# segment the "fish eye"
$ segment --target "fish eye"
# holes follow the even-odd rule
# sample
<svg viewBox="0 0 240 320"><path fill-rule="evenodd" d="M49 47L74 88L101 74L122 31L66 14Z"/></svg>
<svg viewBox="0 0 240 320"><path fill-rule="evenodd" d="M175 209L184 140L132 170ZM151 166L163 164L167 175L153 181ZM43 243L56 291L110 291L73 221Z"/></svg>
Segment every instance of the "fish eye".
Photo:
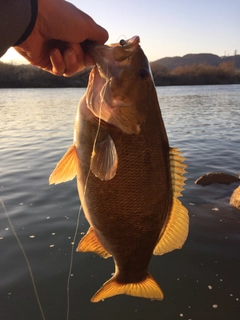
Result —
<svg viewBox="0 0 240 320"><path fill-rule="evenodd" d="M121 46L127 45L126 44L127 42L123 39L121 39L119 43Z"/></svg>
<svg viewBox="0 0 240 320"><path fill-rule="evenodd" d="M139 74L141 78L141 79L145 80L148 79L149 74L147 70L145 69L141 69L139 73Z"/></svg>

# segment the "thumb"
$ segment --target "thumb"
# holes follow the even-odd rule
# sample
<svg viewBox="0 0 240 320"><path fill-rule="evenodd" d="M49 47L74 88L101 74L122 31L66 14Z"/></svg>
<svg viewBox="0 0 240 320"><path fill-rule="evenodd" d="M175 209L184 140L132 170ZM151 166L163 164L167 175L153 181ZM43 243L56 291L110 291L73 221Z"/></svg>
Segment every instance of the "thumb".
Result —
<svg viewBox="0 0 240 320"><path fill-rule="evenodd" d="M97 24L95 22L92 18L82 11L77 8L69 2L61 0L40 0L39 3L39 16L43 18L39 22L39 27L42 34L48 38L69 42L76 43L80 43L87 39L94 41L101 44L106 42L108 38L108 34L106 30Z"/></svg>

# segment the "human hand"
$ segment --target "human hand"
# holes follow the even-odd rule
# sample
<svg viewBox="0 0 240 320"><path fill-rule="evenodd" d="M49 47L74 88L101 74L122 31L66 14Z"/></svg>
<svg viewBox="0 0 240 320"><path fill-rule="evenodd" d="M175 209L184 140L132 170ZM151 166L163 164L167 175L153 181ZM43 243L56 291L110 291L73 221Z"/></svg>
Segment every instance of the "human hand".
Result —
<svg viewBox="0 0 240 320"><path fill-rule="evenodd" d="M56 75L70 76L82 70L86 66L94 65L92 58L81 48L81 43L87 39L94 41L102 45L108 39L108 35L107 31L93 21L93 19L70 3L63 0L38 0L38 14L34 29L27 39L19 45L14 47L16 51L26 58L30 63Z"/></svg>

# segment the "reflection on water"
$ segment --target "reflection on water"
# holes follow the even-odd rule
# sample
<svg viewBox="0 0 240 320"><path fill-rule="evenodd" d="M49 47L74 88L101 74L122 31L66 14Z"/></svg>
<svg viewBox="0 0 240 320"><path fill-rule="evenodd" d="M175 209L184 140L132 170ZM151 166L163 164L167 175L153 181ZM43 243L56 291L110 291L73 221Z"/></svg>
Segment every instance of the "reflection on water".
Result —
<svg viewBox="0 0 240 320"><path fill-rule="evenodd" d="M100 318L105 320L182 319L202 320L219 319L239 320L240 316L240 279L239 275L240 257L239 253L240 237L240 212L228 205L229 197L237 184L229 186L214 185L204 188L193 183L201 175L211 171L222 171L233 174L239 173L240 99L240 85L225 86L159 87L157 91L171 146L180 148L187 159L188 167L188 178L182 201L189 211L190 217L190 231L188 239L182 250L178 250L160 257L153 257L149 269L164 291L165 297L162 302L150 301L143 299L124 296L118 296L97 304L90 303L90 298L114 270L112 259L104 260L90 253L75 253L71 282L70 299L70 320ZM72 142L73 125L78 101L85 89L5 89L0 91L0 121L1 125L0 142L1 161L0 170L0 195L6 206L15 228L30 261L46 319L66 320L66 284L69 267L71 246L79 206L79 202L75 181L55 186L48 186L48 178L55 165ZM0 250L1 254L0 267L1 282L0 289L0 320L12 320L41 319L26 264L2 209L0 209ZM86 232L88 226L81 212L78 240L82 237L81 233Z"/></svg>

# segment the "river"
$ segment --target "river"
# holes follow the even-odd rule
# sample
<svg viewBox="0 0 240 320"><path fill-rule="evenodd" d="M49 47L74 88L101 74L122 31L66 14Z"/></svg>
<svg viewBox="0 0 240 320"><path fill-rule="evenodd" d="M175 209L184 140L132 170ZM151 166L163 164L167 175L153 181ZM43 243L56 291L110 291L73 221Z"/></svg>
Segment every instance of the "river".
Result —
<svg viewBox="0 0 240 320"><path fill-rule="evenodd" d="M92 296L111 275L115 271L112 259L105 260L90 253L74 253L72 274L70 284L70 309L69 320L90 320L94 319L115 320L173 320L177 319L196 320L240 320L240 211L229 206L229 197L238 184L202 187L194 183L197 178L206 173L214 171L221 171L232 174L240 174L240 85L225 85L223 86L194 86L158 87L157 92L171 147L179 147L187 159L188 171L186 184L181 201L188 208L190 219L190 230L188 238L183 248L161 256L153 257L148 268L165 293L164 301L154 301L126 296L118 296L96 304L89 302ZM75 180L56 186L48 185L48 178L55 166L72 142L74 120L78 102L86 89L68 88L64 89L0 89L0 97L0 195L29 261L46 320L66 320L67 296L66 291L73 237L80 205ZM42 320L26 262L2 206L0 204L0 320ZM77 242L89 227L81 211Z"/></svg>

